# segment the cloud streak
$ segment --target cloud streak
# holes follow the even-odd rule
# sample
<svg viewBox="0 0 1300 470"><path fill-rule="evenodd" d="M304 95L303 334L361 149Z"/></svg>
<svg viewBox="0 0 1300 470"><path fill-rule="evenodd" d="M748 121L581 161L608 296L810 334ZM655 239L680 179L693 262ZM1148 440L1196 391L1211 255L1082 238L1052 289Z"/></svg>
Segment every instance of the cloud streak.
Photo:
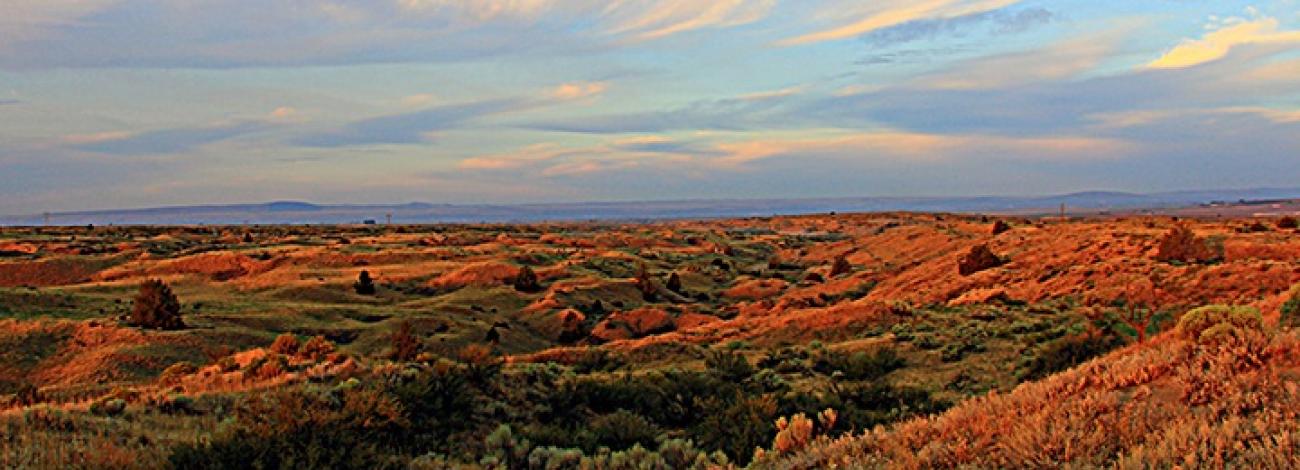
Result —
<svg viewBox="0 0 1300 470"><path fill-rule="evenodd" d="M1190 67L1222 59L1234 48L1245 45L1300 45L1300 31L1280 31L1278 19L1272 18L1260 18L1252 21L1230 24L1205 34L1202 38L1194 40L1186 40L1149 64L1148 68L1159 69L1170 69Z"/></svg>
<svg viewBox="0 0 1300 470"><path fill-rule="evenodd" d="M785 46L794 46L853 38L869 33L923 20L953 18L997 10L1016 4L1020 0L922 0L914 1L853 2L845 1L826 2L822 14L830 25L824 29L784 39L776 44ZM850 21L844 21L844 17L850 17Z"/></svg>

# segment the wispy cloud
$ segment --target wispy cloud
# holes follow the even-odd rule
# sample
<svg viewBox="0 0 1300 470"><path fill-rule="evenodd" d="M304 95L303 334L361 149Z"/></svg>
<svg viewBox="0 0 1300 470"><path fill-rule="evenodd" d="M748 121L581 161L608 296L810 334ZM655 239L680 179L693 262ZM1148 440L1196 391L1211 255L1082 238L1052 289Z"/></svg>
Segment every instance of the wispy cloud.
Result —
<svg viewBox="0 0 1300 470"><path fill-rule="evenodd" d="M827 155L843 158L886 159L897 159L907 161L934 161L959 159L1002 160L1114 159L1128 153L1129 144L1119 140L1087 137L1028 137L1022 138L975 134L953 135L890 131L876 131L829 138L809 139L750 140L719 144L718 149L725 155L712 161L727 166L735 166L775 157L810 158Z"/></svg>
<svg viewBox="0 0 1300 470"><path fill-rule="evenodd" d="M847 1L828 2L821 13L828 26L823 29L782 40L778 44L788 46L854 38L865 34L922 20L954 18L1001 9L1020 2L1017 0L923 0L914 1L851 2Z"/></svg>
<svg viewBox="0 0 1300 470"><path fill-rule="evenodd" d="M862 40L868 45L874 47L884 47L922 40L927 40L947 36L964 36L977 29L993 35L1020 33L1052 21L1056 16L1050 11L1043 8L1028 8L1019 10L1004 9L980 12L954 17L917 20L886 28L873 31L862 36Z"/></svg>
<svg viewBox="0 0 1300 470"><path fill-rule="evenodd" d="M1300 31L1284 31L1279 29L1278 19L1265 17L1249 21L1228 23L1206 34L1200 39L1188 39L1167 52L1159 58L1151 62L1148 67L1156 69L1165 69L1190 67L1221 59L1229 54L1232 49L1239 46L1256 44L1269 45L1300 45Z"/></svg>
<svg viewBox="0 0 1300 470"><path fill-rule="evenodd" d="M89 152L118 155L149 155L181 153L203 145L227 140L268 129L274 124L266 121L242 121L230 123L198 127L182 127L147 131L135 133L122 131L80 135L65 136L64 141L76 149Z"/></svg>
<svg viewBox="0 0 1300 470"><path fill-rule="evenodd" d="M374 144L413 144L430 141L431 133L456 128L479 118L526 109L537 105L534 100L518 98L501 98L436 106L418 111L381 116L354 121L339 128L307 135L294 140L294 144L311 147L341 147Z"/></svg>
<svg viewBox="0 0 1300 470"><path fill-rule="evenodd" d="M758 21L766 16L777 0L722 0L703 2L692 0L394 0L371 2L302 2L294 0L207 0L179 3L144 0L10 0L0 21L0 67L186 67L219 68L255 66L279 67L339 64L457 61L496 56L564 55L607 49L619 43L649 41L692 31L733 27ZM256 18L246 15L256 10Z"/></svg>
<svg viewBox="0 0 1300 470"><path fill-rule="evenodd" d="M660 133L678 130L742 130L759 125L792 101L800 90L796 88L744 95L736 97L711 100L703 100L678 108L660 111L628 112L587 117L563 118L531 123L524 126L533 129L566 132L598 134L641 133Z"/></svg>

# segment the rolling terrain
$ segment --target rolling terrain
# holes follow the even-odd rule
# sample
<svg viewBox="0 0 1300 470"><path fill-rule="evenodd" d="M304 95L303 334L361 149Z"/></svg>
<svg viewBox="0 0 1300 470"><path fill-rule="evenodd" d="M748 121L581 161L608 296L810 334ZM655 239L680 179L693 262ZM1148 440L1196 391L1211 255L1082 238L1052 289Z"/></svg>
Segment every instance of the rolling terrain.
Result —
<svg viewBox="0 0 1300 470"><path fill-rule="evenodd" d="M1292 218L1227 216L1196 219L1137 215L1061 218L914 213L872 213L674 221L443 225L20 227L0 229L0 429L0 466L37 467L286 467L541 468L826 467L1140 467L1144 461L1198 467L1293 467L1300 343L1292 329L1300 306L1292 286L1300 282L1300 237ZM157 279L174 292L182 325L161 330L138 325L141 286ZM1230 305L1234 316L1187 323L1189 312Z"/></svg>

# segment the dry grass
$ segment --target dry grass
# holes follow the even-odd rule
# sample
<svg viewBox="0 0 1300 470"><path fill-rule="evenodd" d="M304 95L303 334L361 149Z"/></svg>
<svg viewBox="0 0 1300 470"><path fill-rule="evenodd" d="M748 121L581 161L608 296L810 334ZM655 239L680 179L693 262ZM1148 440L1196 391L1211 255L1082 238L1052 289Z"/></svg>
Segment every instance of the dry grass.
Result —
<svg viewBox="0 0 1300 470"><path fill-rule="evenodd" d="M764 462L762 468L991 468L1296 468L1300 460L1300 338L1294 330L1281 333L1255 330L1227 341L1205 343L1182 338L1173 331L1144 344L1131 346L1044 380L1021 385L1012 392L974 398L945 413L833 441L822 441L808 452L789 458Z"/></svg>

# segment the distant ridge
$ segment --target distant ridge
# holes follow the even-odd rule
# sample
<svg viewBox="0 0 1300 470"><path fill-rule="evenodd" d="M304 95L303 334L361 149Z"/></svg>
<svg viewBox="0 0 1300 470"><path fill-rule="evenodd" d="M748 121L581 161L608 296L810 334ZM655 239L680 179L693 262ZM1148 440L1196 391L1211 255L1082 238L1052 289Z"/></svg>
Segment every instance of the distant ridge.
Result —
<svg viewBox="0 0 1300 470"><path fill-rule="evenodd" d="M1223 201L1300 199L1300 188L1258 188L1254 189L1182 191L1144 194L1106 191L1093 191L1035 197L982 196L978 197L881 197L790 199L744 199L526 204L433 204L421 202L388 205L342 204L330 205L296 201L279 201L249 204L205 205L50 213L49 222L55 225L151 225L194 224L228 225L237 224L318 224L359 223L368 220L384 223L387 214L392 214L394 223L450 223L597 220L639 220L786 215L833 212L869 212L892 211L988 213L1054 213L1063 203L1071 212L1171 208ZM45 214L0 216L0 225L44 225Z"/></svg>

